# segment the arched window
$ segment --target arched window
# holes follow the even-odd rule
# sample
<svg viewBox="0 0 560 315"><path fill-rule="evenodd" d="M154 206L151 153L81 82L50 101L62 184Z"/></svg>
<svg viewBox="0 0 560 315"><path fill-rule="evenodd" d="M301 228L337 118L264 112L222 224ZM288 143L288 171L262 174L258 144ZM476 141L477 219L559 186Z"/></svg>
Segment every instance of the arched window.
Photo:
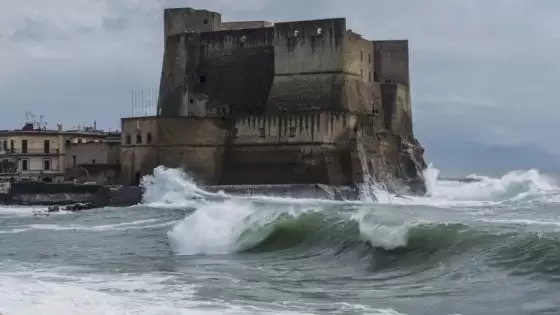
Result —
<svg viewBox="0 0 560 315"><path fill-rule="evenodd" d="M141 144L142 142L142 136L139 132L136 136L136 144Z"/></svg>
<svg viewBox="0 0 560 315"><path fill-rule="evenodd" d="M130 134L127 134L126 137L126 144L129 144L130 146L131 142L131 138Z"/></svg>
<svg viewBox="0 0 560 315"><path fill-rule="evenodd" d="M152 140L152 134L149 132L148 131L146 138L147 144L151 144Z"/></svg>

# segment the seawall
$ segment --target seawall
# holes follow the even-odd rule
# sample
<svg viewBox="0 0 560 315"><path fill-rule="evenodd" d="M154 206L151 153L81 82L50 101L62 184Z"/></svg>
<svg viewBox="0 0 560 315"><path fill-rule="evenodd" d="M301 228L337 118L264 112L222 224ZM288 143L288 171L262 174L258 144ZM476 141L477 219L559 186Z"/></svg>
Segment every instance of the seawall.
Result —
<svg viewBox="0 0 560 315"><path fill-rule="evenodd" d="M0 204L13 205L65 205L79 203L88 203L100 207L112 206L119 207L132 206L142 202L142 188L138 186L110 186L67 184L58 187L54 184L40 183L26 183L23 185L19 185L12 191L0 194ZM216 193L221 192L236 196L249 196L253 195L282 197L333 200L354 200L359 199L359 190L352 186L344 186L336 187L319 184L297 184L293 185L224 185L202 186L203 190ZM30 191L33 186L36 191Z"/></svg>

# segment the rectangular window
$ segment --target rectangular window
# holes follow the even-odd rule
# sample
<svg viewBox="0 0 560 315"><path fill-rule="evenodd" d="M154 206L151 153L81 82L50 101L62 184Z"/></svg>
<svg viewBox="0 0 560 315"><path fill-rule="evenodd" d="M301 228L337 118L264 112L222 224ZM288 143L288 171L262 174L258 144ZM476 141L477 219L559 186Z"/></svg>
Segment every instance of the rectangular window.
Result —
<svg viewBox="0 0 560 315"><path fill-rule="evenodd" d="M372 61L372 59L371 54L372 53L368 54L368 61L370 65Z"/></svg>
<svg viewBox="0 0 560 315"><path fill-rule="evenodd" d="M207 25L209 22L209 20L208 19L204 19L203 22L203 24Z"/></svg>
<svg viewBox="0 0 560 315"><path fill-rule="evenodd" d="M4 151L8 151L8 147L7 140L4 140L3 143L3 149Z"/></svg>
<svg viewBox="0 0 560 315"><path fill-rule="evenodd" d="M44 153L48 154L49 152L50 154L50 141L48 140L44 140Z"/></svg>
<svg viewBox="0 0 560 315"><path fill-rule="evenodd" d="M23 171L27 171L29 166L28 164L29 164L27 159L23 159L22 161L21 159L21 168Z"/></svg>
<svg viewBox="0 0 560 315"><path fill-rule="evenodd" d="M360 60L363 61L363 51L361 51L360 54Z"/></svg>
<svg viewBox="0 0 560 315"><path fill-rule="evenodd" d="M360 71L360 75L363 79L363 69L361 69Z"/></svg>
<svg viewBox="0 0 560 315"><path fill-rule="evenodd" d="M96 163L96 159L92 159L92 164L95 165Z"/></svg>
<svg viewBox="0 0 560 315"><path fill-rule="evenodd" d="M371 70L370 72L369 70L368 77L369 82L373 81L372 80Z"/></svg>
<svg viewBox="0 0 560 315"><path fill-rule="evenodd" d="M10 140L10 149L11 153L14 153L15 151L15 144L14 140Z"/></svg>
<svg viewBox="0 0 560 315"><path fill-rule="evenodd" d="M73 155L72 160L73 158L73 167L75 168L77 165L77 159L76 155Z"/></svg>
<svg viewBox="0 0 560 315"><path fill-rule="evenodd" d="M43 169L47 171L51 170L51 160L49 159L44 159L43 162Z"/></svg>
<svg viewBox="0 0 560 315"><path fill-rule="evenodd" d="M266 132L265 128L261 128L259 129L260 133L260 137L264 137L263 138L266 136Z"/></svg>
<svg viewBox="0 0 560 315"><path fill-rule="evenodd" d="M28 153L28 140L22 140L22 145L21 152L24 153Z"/></svg>

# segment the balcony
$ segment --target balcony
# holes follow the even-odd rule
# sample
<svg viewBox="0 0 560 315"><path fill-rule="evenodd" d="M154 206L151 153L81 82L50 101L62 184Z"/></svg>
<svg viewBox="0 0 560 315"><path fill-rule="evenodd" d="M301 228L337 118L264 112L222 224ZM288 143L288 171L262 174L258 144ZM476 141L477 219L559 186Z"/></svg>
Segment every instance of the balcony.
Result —
<svg viewBox="0 0 560 315"><path fill-rule="evenodd" d="M10 157L33 156L58 156L63 154L60 149L50 149L48 153L43 149L28 149L24 151L26 152L22 152L21 148L17 149L3 148L5 149L0 149L0 158L3 157Z"/></svg>

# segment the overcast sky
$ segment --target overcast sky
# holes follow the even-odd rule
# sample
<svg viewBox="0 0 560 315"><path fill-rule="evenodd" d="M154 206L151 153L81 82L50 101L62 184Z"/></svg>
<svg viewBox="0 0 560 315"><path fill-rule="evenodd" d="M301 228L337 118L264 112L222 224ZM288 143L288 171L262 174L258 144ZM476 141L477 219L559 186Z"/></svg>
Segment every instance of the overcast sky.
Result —
<svg viewBox="0 0 560 315"><path fill-rule="evenodd" d="M221 12L224 20L262 19L273 21L337 17L347 17L348 27L370 39L409 39L411 52L411 76L415 128L421 142L452 139L504 144L531 141L550 151L560 151L556 140L560 130L560 108L557 94L560 71L560 1L469 0L465 1L435 0L416 1L400 0L306 0L300 1L232 0L0 0L0 129L21 127L27 110L44 117L53 128L58 121L67 126L97 122L98 127L119 129L119 117L131 115L131 94L133 90L158 88L163 45L162 30L162 8L177 6L192 6Z"/></svg>

